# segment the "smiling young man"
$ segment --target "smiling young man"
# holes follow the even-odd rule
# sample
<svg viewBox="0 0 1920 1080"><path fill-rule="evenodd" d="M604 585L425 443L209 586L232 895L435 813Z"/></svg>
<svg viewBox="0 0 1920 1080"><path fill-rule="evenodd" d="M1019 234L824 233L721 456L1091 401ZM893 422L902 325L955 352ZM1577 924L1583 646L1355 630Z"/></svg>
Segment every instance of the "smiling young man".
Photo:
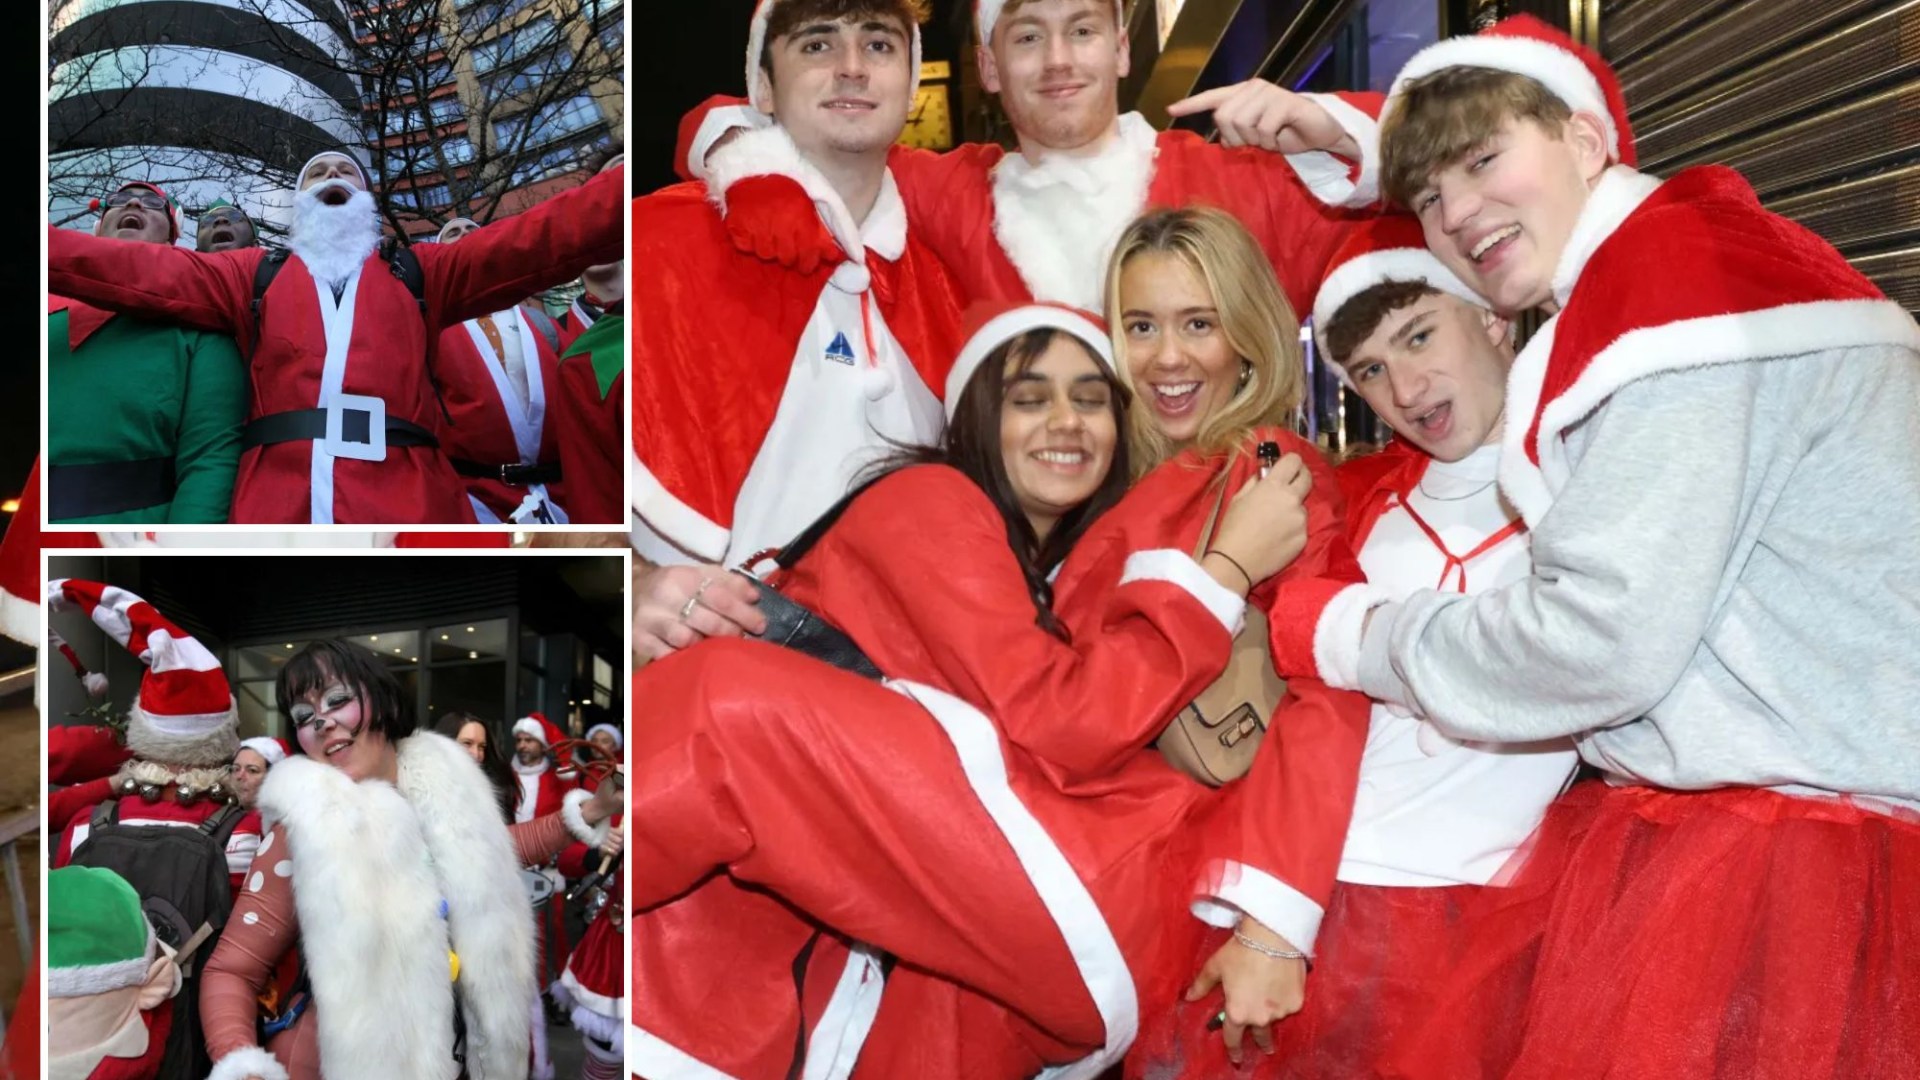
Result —
<svg viewBox="0 0 1920 1080"><path fill-rule="evenodd" d="M1131 46L1118 0L977 0L978 62L983 87L998 96L1019 141L1018 154L990 144L967 145L947 154L899 150L893 161L910 217L974 301L1014 302L1035 299L1097 309L1107 257L1127 224L1148 208L1206 204L1231 211L1257 236L1295 310L1306 310L1327 258L1341 241L1350 218L1322 202L1370 204L1378 189L1372 174L1357 174L1326 150L1355 157L1372 142L1376 95L1297 95L1259 80L1211 91L1181 104L1180 113L1214 110L1226 145L1215 145L1185 131L1155 132L1139 113L1119 114L1119 85L1130 69ZM740 171L727 147L714 148L729 129L754 122L749 114L715 99L687 147L687 167L723 192ZM791 189L760 188L744 206L736 227L758 250L784 257L796 246L788 226Z"/></svg>
<svg viewBox="0 0 1920 1080"><path fill-rule="evenodd" d="M762 629L750 586L721 569L789 541L845 494L856 472L894 444L928 445L944 427L938 392L959 342L959 297L944 269L918 239L886 161L902 129L918 75L918 0L763 0L756 11L746 59L754 106L771 124L741 137L729 148L744 190L775 183L805 192L787 225L805 241L805 257L785 263L763 260L737 246L729 231L732 202L713 203L699 184L682 184L634 201L634 260L650 268L653 285L636 293L631 380L634 441L634 544L652 565L636 582L635 650L643 659L685 646L701 636Z"/></svg>
<svg viewBox="0 0 1920 1080"><path fill-rule="evenodd" d="M490 227L460 245L419 245L406 250L418 268L418 296L382 255L380 222L363 168L344 150L317 154L297 172L288 252L276 266L262 248L203 254L165 246L125 244L54 228L48 234L48 288L107 309L232 335L249 362L252 392L231 517L238 523L391 524L472 523L473 510L437 439L442 414L426 363L430 346L441 328L500 309L623 253L621 176L605 175Z"/></svg>
<svg viewBox="0 0 1920 1080"><path fill-rule="evenodd" d="M244 365L231 337L162 321L123 315L55 294L48 303L48 520L57 523L124 524L220 523L227 521L240 455L247 391ZM166 248L179 237L173 201L157 185L128 181L102 201L95 235Z"/></svg>
<svg viewBox="0 0 1920 1080"><path fill-rule="evenodd" d="M1500 486L1531 528L1532 572L1492 592L1419 591L1391 601L1359 592L1335 598L1308 646L1325 678L1422 716L1450 739L1516 742L1568 737L1608 781L1573 788L1548 814L1502 893L1463 930L1459 965L1431 998L1427 1023L1391 1061L1391 1076L1897 1076L1911 1069L1904 1041L1853 1038L1851 1032L1909 1029L1920 978L1910 912L1920 905L1920 664L1920 335L1912 319L1811 232L1765 211L1744 179L1722 167L1689 168L1664 181L1636 172L1623 102L1605 63L1541 23L1523 18L1418 53L1396 81L1382 126L1386 190L1420 216L1427 245L1458 279L1508 313L1535 308L1552 316L1513 363L1500 467Z"/></svg>

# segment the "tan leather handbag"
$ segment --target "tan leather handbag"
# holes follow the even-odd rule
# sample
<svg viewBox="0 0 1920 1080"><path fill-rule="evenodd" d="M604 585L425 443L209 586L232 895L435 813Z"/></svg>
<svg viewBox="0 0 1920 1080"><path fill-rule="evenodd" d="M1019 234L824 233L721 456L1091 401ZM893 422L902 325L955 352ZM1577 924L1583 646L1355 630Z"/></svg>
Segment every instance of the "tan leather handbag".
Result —
<svg viewBox="0 0 1920 1080"><path fill-rule="evenodd" d="M1235 637L1229 662L1220 676L1172 719L1155 744L1169 764L1202 783L1214 788L1248 773L1273 713L1285 694L1287 683L1273 670L1266 614L1249 603L1240 632ZM1227 474L1223 472L1219 495L1201 531L1193 556L1198 562L1209 545L1226 496Z"/></svg>

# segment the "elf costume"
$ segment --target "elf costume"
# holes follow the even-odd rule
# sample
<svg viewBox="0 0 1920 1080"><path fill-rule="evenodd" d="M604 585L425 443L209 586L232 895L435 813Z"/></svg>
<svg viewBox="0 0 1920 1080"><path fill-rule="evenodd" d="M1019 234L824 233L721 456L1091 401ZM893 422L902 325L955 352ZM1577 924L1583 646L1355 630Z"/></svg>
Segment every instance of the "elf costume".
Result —
<svg viewBox="0 0 1920 1080"><path fill-rule="evenodd" d="M183 984L173 949L158 941L142 909L140 897L126 881L113 871L88 867L66 867L49 872L46 881L47 1076L56 1080L149 1080L157 1076L172 1020L172 999Z"/></svg>

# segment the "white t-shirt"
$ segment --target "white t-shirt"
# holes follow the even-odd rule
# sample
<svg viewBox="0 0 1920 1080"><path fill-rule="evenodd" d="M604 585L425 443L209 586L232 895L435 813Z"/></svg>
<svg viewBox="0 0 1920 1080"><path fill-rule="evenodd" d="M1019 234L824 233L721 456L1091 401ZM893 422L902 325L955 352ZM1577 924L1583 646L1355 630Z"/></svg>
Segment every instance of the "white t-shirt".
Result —
<svg viewBox="0 0 1920 1080"><path fill-rule="evenodd" d="M1549 803L1563 790L1578 762L1570 740L1531 744L1460 744L1431 725L1375 703L1361 766L1359 788L1337 879L1359 885L1438 886L1487 883L1538 824ZM1518 517L1500 496L1496 482L1499 446L1482 447L1458 463L1432 462L1406 501L1455 556L1466 556ZM1407 505L1397 499L1379 518L1357 555L1369 581L1401 596L1424 589L1462 590L1461 574L1417 524ZM1525 578L1531 570L1527 534L1519 531L1464 562L1465 591L1479 593Z"/></svg>

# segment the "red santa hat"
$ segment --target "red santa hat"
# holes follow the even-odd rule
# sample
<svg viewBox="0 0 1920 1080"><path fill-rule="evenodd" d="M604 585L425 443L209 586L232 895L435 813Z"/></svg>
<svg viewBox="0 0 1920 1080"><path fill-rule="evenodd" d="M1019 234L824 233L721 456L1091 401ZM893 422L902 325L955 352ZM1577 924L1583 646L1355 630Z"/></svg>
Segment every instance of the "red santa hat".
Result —
<svg viewBox="0 0 1920 1080"><path fill-rule="evenodd" d="M745 69L746 83L749 99L754 107L763 111L769 111L773 104L761 93L762 58L768 45L767 35L772 9L783 0L758 0L751 22ZM921 34L917 23L909 26L910 38L910 86L908 94L910 99L917 94L922 56Z"/></svg>
<svg viewBox="0 0 1920 1080"><path fill-rule="evenodd" d="M624 749L624 736L620 729L615 725L607 723L596 723L587 730L585 737L589 739L597 732L607 732L613 739L617 749Z"/></svg>
<svg viewBox="0 0 1920 1080"><path fill-rule="evenodd" d="M1627 109L1614 71L1597 53L1573 41L1568 35L1531 15L1517 15L1502 20L1478 34L1444 39L1417 52L1396 75L1380 115L1382 125L1401 99L1407 83L1452 67L1477 67L1509 72L1534 79L1574 111L1589 113L1601 121L1607 137L1610 160L1634 167L1637 161Z"/></svg>
<svg viewBox="0 0 1920 1080"><path fill-rule="evenodd" d="M234 699L220 664L210 651L138 596L117 587L74 579L58 579L48 582L46 596L50 608L57 611L76 605L102 630L142 661L148 668L129 714L126 745L139 757L164 764L190 766L212 766L229 764L239 745Z"/></svg>
<svg viewBox="0 0 1920 1080"><path fill-rule="evenodd" d="M1110 373L1115 369L1112 344L1104 321L1097 316L1066 305L1042 302L1014 305L976 305L969 313L969 334L954 363L947 380L944 397L947 420L951 422L963 391L977 369L994 350L1017 336L1037 329L1050 328L1068 333L1091 349Z"/></svg>
<svg viewBox="0 0 1920 1080"><path fill-rule="evenodd" d="M512 733L516 736L524 734L537 739L549 750L565 738L562 732L540 712L534 712L516 721L512 728Z"/></svg>
<svg viewBox="0 0 1920 1080"><path fill-rule="evenodd" d="M288 757L290 750L289 744L285 740L266 736L259 736L241 740L240 748L254 751L266 761L269 767L276 765Z"/></svg>
<svg viewBox="0 0 1920 1080"><path fill-rule="evenodd" d="M1483 308L1488 303L1451 272L1427 247L1420 222L1409 214L1392 213L1357 224L1331 259L1313 305L1311 321L1320 355L1327 358L1325 331L1343 306L1371 287L1389 282L1422 283ZM1327 359L1345 386L1353 387L1346 370Z"/></svg>
<svg viewBox="0 0 1920 1080"><path fill-rule="evenodd" d="M994 27L1007 4L1007 0L976 0L975 9L975 20L980 42L984 44L990 43ZM1125 14L1122 0L1114 0L1115 17L1119 26L1124 29L1125 25Z"/></svg>
<svg viewBox="0 0 1920 1080"><path fill-rule="evenodd" d="M168 238L169 242L177 241L181 230L181 217L179 204L159 186L150 182L142 181L130 181L120 185L113 193L116 194L129 188L145 188L160 196L166 204L170 229ZM96 198L89 203L89 208L96 212L103 212L106 208L104 199Z"/></svg>

